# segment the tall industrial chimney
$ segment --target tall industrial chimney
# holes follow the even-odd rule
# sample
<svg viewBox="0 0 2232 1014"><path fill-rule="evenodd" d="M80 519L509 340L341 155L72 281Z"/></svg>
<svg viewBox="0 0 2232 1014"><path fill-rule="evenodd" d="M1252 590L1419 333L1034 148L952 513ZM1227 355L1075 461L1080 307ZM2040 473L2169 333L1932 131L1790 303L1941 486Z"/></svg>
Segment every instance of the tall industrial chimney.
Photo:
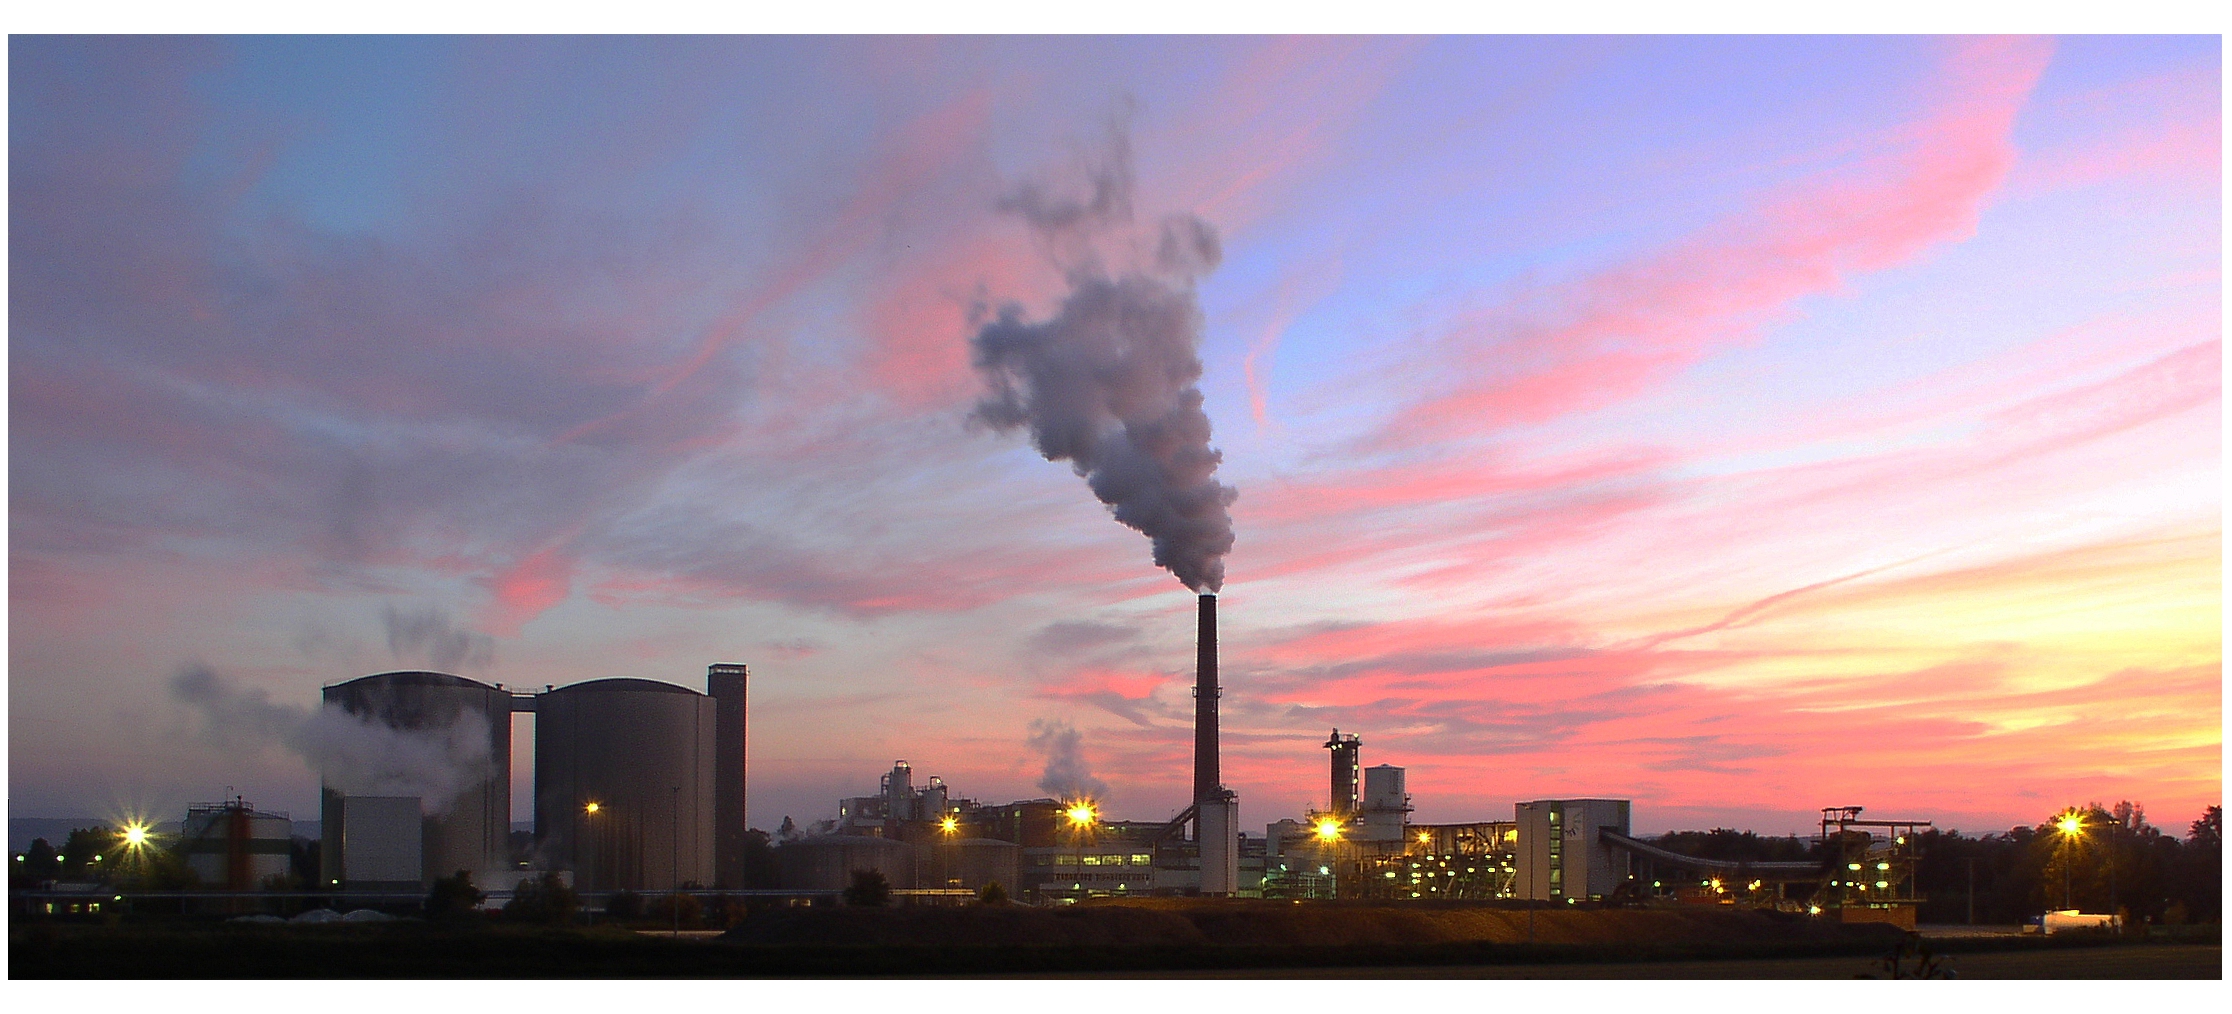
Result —
<svg viewBox="0 0 2232 1014"><path fill-rule="evenodd" d="M1221 778L1219 762L1218 707L1219 696L1216 608L1216 595L1204 593L1199 596L1198 617L1196 708L1196 748L1193 798L1197 803L1220 798Z"/></svg>
<svg viewBox="0 0 2232 1014"><path fill-rule="evenodd" d="M747 778L748 666L737 663L716 663L708 666L708 692L715 700L716 724L714 738L714 867L716 884L732 890L746 888L745 875L747 848Z"/></svg>
<svg viewBox="0 0 2232 1014"><path fill-rule="evenodd" d="M1219 762L1218 704L1221 693L1218 683L1216 595L1203 593L1199 598L1196 702L1195 829L1199 852L1199 893L1206 896L1230 896L1238 892L1238 806L1236 794L1222 786Z"/></svg>
<svg viewBox="0 0 2232 1014"><path fill-rule="evenodd" d="M1331 812L1344 818L1356 815L1358 807L1359 763L1360 738L1353 734L1343 736L1336 727L1324 746L1332 751L1329 808Z"/></svg>

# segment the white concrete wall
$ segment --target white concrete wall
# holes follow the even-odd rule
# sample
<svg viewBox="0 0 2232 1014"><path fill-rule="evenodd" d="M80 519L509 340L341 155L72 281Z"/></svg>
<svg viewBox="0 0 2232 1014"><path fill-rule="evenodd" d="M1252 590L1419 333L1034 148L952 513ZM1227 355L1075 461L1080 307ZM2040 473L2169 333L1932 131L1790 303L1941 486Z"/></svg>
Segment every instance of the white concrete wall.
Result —
<svg viewBox="0 0 2232 1014"><path fill-rule="evenodd" d="M1200 893L1204 895L1231 895L1239 890L1238 805L1236 799L1199 802L1200 854Z"/></svg>

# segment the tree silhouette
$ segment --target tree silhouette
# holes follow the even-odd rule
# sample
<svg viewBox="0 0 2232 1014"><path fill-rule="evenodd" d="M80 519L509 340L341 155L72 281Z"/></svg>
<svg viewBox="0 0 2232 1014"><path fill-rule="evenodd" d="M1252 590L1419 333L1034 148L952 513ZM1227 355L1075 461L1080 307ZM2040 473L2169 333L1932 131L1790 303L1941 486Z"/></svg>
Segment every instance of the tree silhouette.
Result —
<svg viewBox="0 0 2232 1014"><path fill-rule="evenodd" d="M485 896L473 885L469 872L461 870L451 876L436 880L425 902L425 915L434 920L457 920L469 918Z"/></svg>
<svg viewBox="0 0 2232 1014"><path fill-rule="evenodd" d="M867 907L881 907L888 903L891 891L888 880L880 870L854 870L851 875L851 883L842 894L847 905Z"/></svg>
<svg viewBox="0 0 2232 1014"><path fill-rule="evenodd" d="M555 872L546 872L539 877L522 881L515 889L513 898L502 907L502 914L507 920L561 925L572 922L580 908L578 894Z"/></svg>

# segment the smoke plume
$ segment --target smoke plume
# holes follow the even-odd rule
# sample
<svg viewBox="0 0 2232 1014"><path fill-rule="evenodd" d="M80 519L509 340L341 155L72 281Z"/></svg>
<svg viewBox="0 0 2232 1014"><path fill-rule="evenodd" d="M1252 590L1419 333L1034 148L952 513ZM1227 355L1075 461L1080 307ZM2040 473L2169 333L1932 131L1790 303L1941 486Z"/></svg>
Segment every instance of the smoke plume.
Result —
<svg viewBox="0 0 2232 1014"><path fill-rule="evenodd" d="M460 667L485 668L493 663L494 641L489 635L455 626L447 613L436 607L410 612L401 612L391 605L385 605L382 612L390 652L399 661L423 660L433 669L450 673Z"/></svg>
<svg viewBox="0 0 2232 1014"><path fill-rule="evenodd" d="M1092 775L1080 752L1082 733L1068 723L1045 720L1032 720L1025 745L1045 758L1044 772L1037 785L1039 789L1063 800L1104 798L1109 786Z"/></svg>
<svg viewBox="0 0 2232 1014"><path fill-rule="evenodd" d="M1219 591L1234 536L1228 508L1238 493L1214 478L1222 453L1210 447L1211 428L1197 384L1203 369L1197 353L1204 325L1193 280L1218 266L1222 253L1215 228L1191 215L1168 215L1149 236L1131 228L1132 181L1128 140L1120 123L1113 126L1106 159L1085 170L1090 197L1059 197L1035 182L1018 186L998 207L1022 217L1065 275L1069 291L1052 319L1031 321L1018 304L1003 305L972 339L974 362L990 388L971 418L1004 433L1028 427L1035 448L1050 461L1068 461L1118 521L1150 537L1155 561L1193 590Z"/></svg>
<svg viewBox="0 0 2232 1014"><path fill-rule="evenodd" d="M315 710L275 702L261 689L237 687L206 666L194 665L182 669L169 683L173 698L193 708L202 719L204 740L221 749L256 752L276 743L302 758L330 786L348 795L418 796L427 813L443 814L460 794L493 773L487 720L469 712L445 727L408 730L396 729L329 704Z"/></svg>

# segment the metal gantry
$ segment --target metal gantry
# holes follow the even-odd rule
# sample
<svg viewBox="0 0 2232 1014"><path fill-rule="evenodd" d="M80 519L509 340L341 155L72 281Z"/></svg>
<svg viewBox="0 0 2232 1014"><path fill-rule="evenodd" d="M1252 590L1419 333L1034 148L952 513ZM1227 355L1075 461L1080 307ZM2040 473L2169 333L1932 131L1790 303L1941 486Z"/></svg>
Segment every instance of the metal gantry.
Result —
<svg viewBox="0 0 2232 1014"><path fill-rule="evenodd" d="M1843 922L1888 921L1911 927L1916 909L1924 899L1916 888L1915 867L1920 858L1920 831L1934 827L1928 820L1862 820L1860 806L1823 807L1820 837L1825 857L1824 879L1814 904L1825 912L1835 909Z"/></svg>

